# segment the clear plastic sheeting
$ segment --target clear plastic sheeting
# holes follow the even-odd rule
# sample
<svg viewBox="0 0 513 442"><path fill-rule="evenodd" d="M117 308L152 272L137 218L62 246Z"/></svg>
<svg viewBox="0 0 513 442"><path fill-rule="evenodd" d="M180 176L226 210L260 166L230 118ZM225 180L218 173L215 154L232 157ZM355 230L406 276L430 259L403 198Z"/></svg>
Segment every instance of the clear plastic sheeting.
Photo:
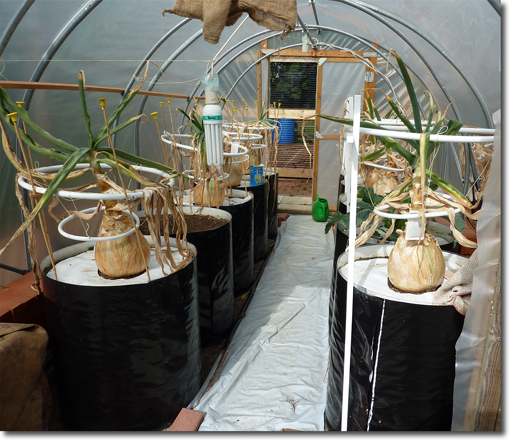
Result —
<svg viewBox="0 0 513 442"><path fill-rule="evenodd" d="M485 349L494 343L487 342L487 338L494 338L499 342L501 329L498 336L488 335L497 286L500 282L501 250L501 111L494 113L494 120L496 127L494 154L492 161L490 175L483 196L484 200L476 230L479 247L478 266L474 274L471 300L462 333L456 345L456 367L454 407L452 431L468 431L472 418L467 414L475 412L474 404L479 386L479 375L484 368L482 362Z"/></svg>
<svg viewBox="0 0 513 442"><path fill-rule="evenodd" d="M328 367L328 306L334 246L333 232L324 233L324 223L316 223L310 216L291 215L280 228L276 246L270 256L244 318L236 330L223 357L224 362L214 383L192 403L192 408L205 413L205 419L198 431L279 431L289 429L305 431L324 431L324 414L326 399L326 375Z"/></svg>

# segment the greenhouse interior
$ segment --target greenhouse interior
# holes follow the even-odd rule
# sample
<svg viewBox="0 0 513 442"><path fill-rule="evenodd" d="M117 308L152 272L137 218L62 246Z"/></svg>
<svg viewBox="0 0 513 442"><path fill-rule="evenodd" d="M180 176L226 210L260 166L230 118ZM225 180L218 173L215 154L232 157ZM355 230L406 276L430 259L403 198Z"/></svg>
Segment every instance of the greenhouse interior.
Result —
<svg viewBox="0 0 513 442"><path fill-rule="evenodd" d="M496 0L1 0L0 5L0 128L2 137L0 207L0 426L1 432L49 431L244 432L503 431L501 365L501 181L502 13L508 9Z"/></svg>

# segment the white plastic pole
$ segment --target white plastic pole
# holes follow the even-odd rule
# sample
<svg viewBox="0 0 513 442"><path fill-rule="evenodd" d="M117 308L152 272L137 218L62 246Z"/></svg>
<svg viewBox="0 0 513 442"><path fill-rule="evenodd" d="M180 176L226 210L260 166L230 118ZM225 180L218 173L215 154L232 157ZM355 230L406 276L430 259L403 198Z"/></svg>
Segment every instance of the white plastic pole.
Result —
<svg viewBox="0 0 513 442"><path fill-rule="evenodd" d="M349 197L351 185L351 172L350 151L351 145L353 142L353 138L352 132L348 132L354 130L349 126L346 127L347 131L348 131L344 139L343 163L343 167L341 171L344 175L344 197L348 212L350 209L349 203L350 205ZM353 104L354 102L353 97L349 97L346 103L346 108L348 111L348 118L353 119Z"/></svg>
<svg viewBox="0 0 513 442"><path fill-rule="evenodd" d="M353 129L352 143L349 143L350 167L351 172L349 205L350 215L349 234L347 287L346 298L346 315L345 332L344 355L343 378L342 403L341 430L347 432L347 423L349 399L349 386L351 354L352 330L353 306L353 282L356 232L357 187L358 165L358 151L360 135L360 129L361 95L354 96Z"/></svg>

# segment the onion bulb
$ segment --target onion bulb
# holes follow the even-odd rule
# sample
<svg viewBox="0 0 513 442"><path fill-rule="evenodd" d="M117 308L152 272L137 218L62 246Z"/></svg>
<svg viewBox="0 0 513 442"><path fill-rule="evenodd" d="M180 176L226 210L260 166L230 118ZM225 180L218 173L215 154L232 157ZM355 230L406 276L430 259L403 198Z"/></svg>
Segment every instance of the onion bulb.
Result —
<svg viewBox="0 0 513 442"><path fill-rule="evenodd" d="M361 174L363 179L362 184L365 187L372 187L375 194L383 196L394 190L399 185L399 181L394 171L389 171L364 164L361 167Z"/></svg>
<svg viewBox="0 0 513 442"><path fill-rule="evenodd" d="M373 187L376 182L378 178L380 173L378 169L374 167L366 165L367 164L361 164L361 168L362 184L365 187Z"/></svg>
<svg viewBox="0 0 513 442"><path fill-rule="evenodd" d="M194 188L193 193L193 201L195 205L204 206L219 206L223 204L225 197L224 186L221 181L217 181L217 186L214 180L209 181L208 185L204 185L205 181L201 180L198 185Z"/></svg>
<svg viewBox="0 0 513 442"><path fill-rule="evenodd" d="M397 230L399 237L388 258L388 276L392 285L403 292L414 293L421 293L434 290L442 283L445 273L445 263L443 255L436 239L431 236L427 231L423 240L406 240L404 231Z"/></svg>
<svg viewBox="0 0 513 442"><path fill-rule="evenodd" d="M396 188L399 184L398 180L393 172L389 171L385 173L380 173L375 181L372 186L375 194L384 196Z"/></svg>
<svg viewBox="0 0 513 442"><path fill-rule="evenodd" d="M242 164L243 163L240 162L236 163L232 163L230 166L229 172L229 176L225 179L225 183L228 187L232 187L239 186L241 182L242 176Z"/></svg>
<svg viewBox="0 0 513 442"><path fill-rule="evenodd" d="M150 260L150 247L148 242L142 233L138 229L128 236L121 238L108 241L101 241L96 243L95 252L95 258L97 266L102 275L112 279L125 278L137 275L145 271ZM121 234L133 228L133 225L129 216L123 212L115 211L106 211L103 217L98 237L107 237Z"/></svg>

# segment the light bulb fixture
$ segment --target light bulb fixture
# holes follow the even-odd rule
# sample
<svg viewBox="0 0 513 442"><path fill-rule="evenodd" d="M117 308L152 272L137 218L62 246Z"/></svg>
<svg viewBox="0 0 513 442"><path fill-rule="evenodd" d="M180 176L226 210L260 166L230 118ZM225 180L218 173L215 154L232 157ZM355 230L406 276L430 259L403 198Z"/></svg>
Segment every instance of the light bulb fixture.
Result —
<svg viewBox="0 0 513 442"><path fill-rule="evenodd" d="M219 104L218 92L219 86L219 79L217 74L206 74L201 78L205 92L205 106L203 109L203 120L205 131L206 159L208 166L215 166L218 171L223 161L222 123L223 121L222 110Z"/></svg>

